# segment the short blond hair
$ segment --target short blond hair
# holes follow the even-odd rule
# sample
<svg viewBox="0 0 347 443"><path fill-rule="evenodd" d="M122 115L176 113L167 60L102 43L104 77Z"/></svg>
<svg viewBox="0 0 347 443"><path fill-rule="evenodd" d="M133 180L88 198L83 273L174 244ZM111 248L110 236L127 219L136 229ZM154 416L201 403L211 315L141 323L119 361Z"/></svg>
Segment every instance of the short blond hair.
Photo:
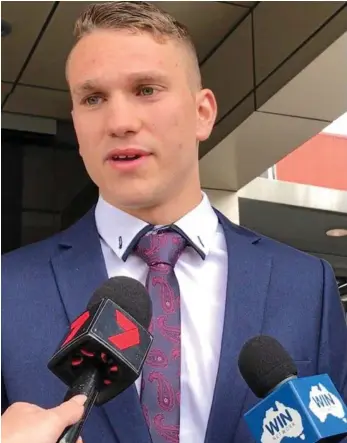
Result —
<svg viewBox="0 0 347 443"><path fill-rule="evenodd" d="M77 42L83 37L98 29L121 30L125 30L136 33L141 32L145 32L149 33L159 42L164 42L170 39L180 42L187 48L192 60L199 87L201 86L201 77L197 53L195 46L186 26L177 21L175 18L152 3L139 1L115 1L111 2L96 3L89 5L78 18L75 24L74 31L74 36Z"/></svg>

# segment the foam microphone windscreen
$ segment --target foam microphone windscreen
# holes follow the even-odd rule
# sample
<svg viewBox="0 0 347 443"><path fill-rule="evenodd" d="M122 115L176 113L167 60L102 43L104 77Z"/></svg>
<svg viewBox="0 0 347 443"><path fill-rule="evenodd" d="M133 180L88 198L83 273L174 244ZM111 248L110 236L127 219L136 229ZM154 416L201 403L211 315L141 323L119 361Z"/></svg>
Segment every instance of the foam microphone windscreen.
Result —
<svg viewBox="0 0 347 443"><path fill-rule="evenodd" d="M129 314L146 329L148 329L152 316L152 304L148 293L145 287L138 281L132 278L123 276L113 277L108 280L99 288L95 291L87 306L88 310L98 303L103 299L110 299Z"/></svg>
<svg viewBox="0 0 347 443"><path fill-rule="evenodd" d="M238 364L240 372L249 387L258 398L264 398L279 384L290 377L297 375L297 369L294 362L290 356L280 343L272 337L264 335L260 335L251 339L245 343L240 353Z"/></svg>

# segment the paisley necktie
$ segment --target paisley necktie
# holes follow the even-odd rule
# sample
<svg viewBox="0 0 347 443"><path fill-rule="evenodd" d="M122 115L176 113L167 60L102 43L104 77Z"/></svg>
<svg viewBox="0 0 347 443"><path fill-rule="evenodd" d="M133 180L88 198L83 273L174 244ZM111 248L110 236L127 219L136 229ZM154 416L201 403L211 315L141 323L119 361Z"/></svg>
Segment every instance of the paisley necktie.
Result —
<svg viewBox="0 0 347 443"><path fill-rule="evenodd" d="M146 286L151 297L153 306L153 315L150 330L154 338L152 346L143 368L141 392L141 402L143 410L151 435L153 443L179 443L180 403L180 374L181 334L180 311L180 294L178 281L174 271L174 267L181 254L187 245L187 241L179 234L172 230L167 229L150 233L142 237L134 248L134 252L145 261L149 268L146 282Z"/></svg>

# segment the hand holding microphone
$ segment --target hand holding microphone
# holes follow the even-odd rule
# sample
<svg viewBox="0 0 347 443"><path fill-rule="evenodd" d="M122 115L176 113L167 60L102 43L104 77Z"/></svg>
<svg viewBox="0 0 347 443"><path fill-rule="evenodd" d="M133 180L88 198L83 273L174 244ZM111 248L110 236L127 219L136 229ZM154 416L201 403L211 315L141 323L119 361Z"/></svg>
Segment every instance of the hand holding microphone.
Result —
<svg viewBox="0 0 347 443"><path fill-rule="evenodd" d="M68 401L54 408L46 410L32 404L19 402L11 405L2 416L1 421L1 441L4 443L21 443L25 442L46 443L55 443L59 436L67 426L72 425L78 421L82 417L84 409L83 405L86 399L82 394L74 397Z"/></svg>
<svg viewBox="0 0 347 443"><path fill-rule="evenodd" d="M278 341L266 335L253 338L246 343L241 351L239 358L239 371L254 394L262 400L245 414L245 419L256 441L260 443L281 443L283 439L287 442L315 443L319 442L334 443L341 442L347 435L347 408L328 375L324 374L301 378L297 378L297 370L294 362Z"/></svg>

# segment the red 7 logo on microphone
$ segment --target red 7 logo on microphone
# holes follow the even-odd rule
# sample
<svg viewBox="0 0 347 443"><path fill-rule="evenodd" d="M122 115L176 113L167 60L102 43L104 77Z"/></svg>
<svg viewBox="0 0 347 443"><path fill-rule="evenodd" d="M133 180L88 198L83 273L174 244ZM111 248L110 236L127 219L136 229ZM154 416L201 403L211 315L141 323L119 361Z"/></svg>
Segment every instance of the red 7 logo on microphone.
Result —
<svg viewBox="0 0 347 443"><path fill-rule="evenodd" d="M72 323L70 327L70 333L61 346L62 347L69 343L76 335L88 319L90 315L88 311L87 311L82 314L75 320Z"/></svg>
<svg viewBox="0 0 347 443"><path fill-rule="evenodd" d="M110 342L120 350L124 350L136 345L140 344L140 339L138 327L130 320L123 314L119 311L115 310L116 323L125 331L113 336L108 338Z"/></svg>

